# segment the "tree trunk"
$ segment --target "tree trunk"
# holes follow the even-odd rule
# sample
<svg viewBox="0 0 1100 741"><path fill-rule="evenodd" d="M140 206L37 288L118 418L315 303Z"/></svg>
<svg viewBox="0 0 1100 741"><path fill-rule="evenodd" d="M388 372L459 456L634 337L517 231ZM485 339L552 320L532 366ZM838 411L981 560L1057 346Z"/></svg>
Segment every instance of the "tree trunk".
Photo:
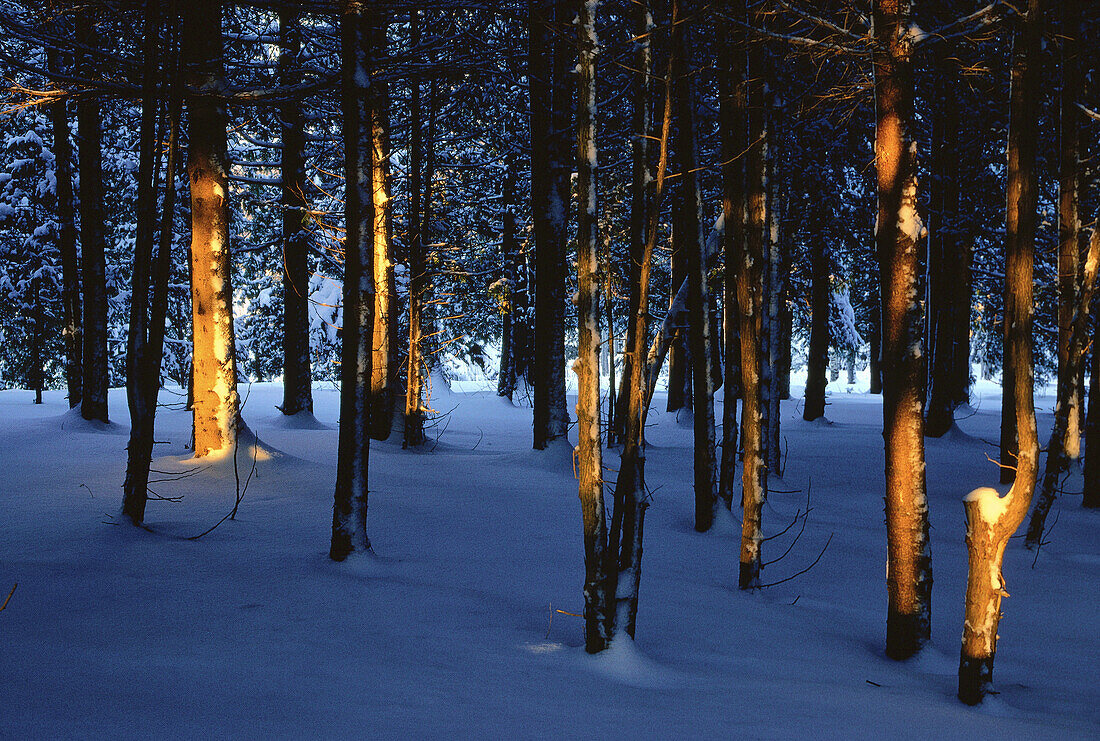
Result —
<svg viewBox="0 0 1100 741"><path fill-rule="evenodd" d="M1082 410L1082 390L1079 376L1069 376L1071 338L1079 288L1079 237L1081 230L1078 189L1080 138L1080 111L1077 106L1081 91L1081 76L1078 42L1081 32L1081 0L1062 0L1063 18L1060 40L1062 45L1062 84L1060 106L1059 198L1059 247L1058 270L1059 301L1058 316L1058 398L1068 407L1065 440L1065 455L1070 461L1080 458Z"/></svg>
<svg viewBox="0 0 1100 741"><path fill-rule="evenodd" d="M763 275L767 221L767 135L764 110L763 51L755 44L748 53L748 149L746 155L746 234L738 265L737 288L740 325L742 393L743 399L742 422L743 469L742 474L742 504L743 508L739 571L739 589L756 589L760 584L762 531L761 516L765 496L764 423L761 345L763 302Z"/></svg>
<svg viewBox="0 0 1100 741"><path fill-rule="evenodd" d="M621 374L624 386L632 377L632 367L635 362L642 362L631 351L635 344L636 323L634 317L649 307L640 307L640 270L647 239L648 196L651 179L649 142L651 121L649 105L653 64L650 37L654 27L653 18L647 2L636 2L633 15L635 40L634 51L634 73L632 77L632 128L631 155L632 163L630 197L630 246L628 314ZM624 387L618 398L613 422L617 440L624 440L630 390Z"/></svg>
<svg viewBox="0 0 1100 741"><path fill-rule="evenodd" d="M961 379L956 369L968 349L960 347L961 335L969 332L969 292L960 288L966 273L966 250L961 239L962 216L960 208L959 129L959 114L951 70L939 69L935 77L937 90L933 103L936 109L934 113L931 160L931 208L933 215L932 234L928 241L927 328L929 368L925 435L940 438L954 425L954 410L965 390L959 388Z"/></svg>
<svg viewBox="0 0 1100 741"><path fill-rule="evenodd" d="M762 374L765 426L765 466L769 475L781 476L780 403L777 372L780 359L780 330L781 298L783 293L784 259L781 235L782 198L778 164L779 114L769 94L766 98L768 108L767 157L767 222L765 292L764 298L765 306L762 354Z"/></svg>
<svg viewBox="0 0 1100 741"><path fill-rule="evenodd" d="M613 618L612 605L615 591L614 553L609 554L603 488L602 456L599 421L600 411L598 302L599 298L598 257L596 114L596 67L595 0L577 0L579 15L577 24L579 49L577 125L577 171L578 221L577 244L578 296L578 357L574 366L578 381L576 464L582 510L585 562L585 648L591 654L607 648L613 636Z"/></svg>
<svg viewBox="0 0 1100 741"><path fill-rule="evenodd" d="M387 83L381 79L372 80L374 105L373 138L373 155L374 253L375 307L373 344L371 436L377 440L386 440L391 433L397 396L397 346L398 314L392 233L392 202L390 196L389 92ZM386 28L384 24L375 29L374 53L380 56L386 53Z"/></svg>
<svg viewBox="0 0 1100 741"><path fill-rule="evenodd" d="M870 379L869 388L869 394L882 394L881 347L881 306L873 306L871 312L871 324L869 342L869 360L868 367Z"/></svg>
<svg viewBox="0 0 1100 741"><path fill-rule="evenodd" d="M1089 322L1089 311L1095 287L1097 268L1100 261L1100 222L1093 229L1079 293L1075 291L1078 304L1075 308L1064 370L1068 383L1059 383L1054 425L1047 447L1047 455L1041 490L1027 530L1025 545L1029 548L1038 548L1041 544L1046 519L1055 498L1064 473L1068 470L1072 459L1068 445L1071 432L1070 421L1076 410L1070 399L1077 391L1076 379L1081 375L1087 348L1086 339Z"/></svg>
<svg viewBox="0 0 1100 741"><path fill-rule="evenodd" d="M310 276L308 262L309 236L305 226L310 207L305 195L306 181L304 158L303 101L291 98L280 109L280 121L282 134L281 167L282 184L281 191L283 264L283 402L280 410L286 415L293 415L303 411L313 413L312 399L308 309ZM301 13L297 10L285 6L279 10L280 48L278 67L280 85L285 87L297 82L298 58L301 52Z"/></svg>
<svg viewBox="0 0 1100 741"><path fill-rule="evenodd" d="M367 488L372 403L371 390L375 304L374 241L376 237L374 193L375 154L374 137L374 89L371 81L376 30L365 0L344 0L341 9L341 108L343 116L345 171L345 269L343 299L340 423L330 559L343 562L351 553L371 550L366 528L368 492Z"/></svg>
<svg viewBox="0 0 1100 741"><path fill-rule="evenodd" d="M178 133L182 102L175 79L170 79L168 153L165 171L165 189L158 251L150 266L152 293L149 305L148 334L144 338L139 334L133 337L133 359L128 361L134 379L128 383L128 401L131 394L131 435L128 450L127 472L124 484L123 514L136 526L144 522L148 482L154 439L154 422L159 389L165 327L168 305L168 289L171 271L171 255L176 194L175 175L178 150ZM155 210L156 178L154 174L149 199L149 208ZM142 250L152 259L151 233L150 244ZM155 43L146 48L146 55L157 52ZM147 155L155 162L155 149ZM152 75L156 71L155 66L145 72ZM156 29L156 24L150 23L149 29ZM135 289L138 287L135 268ZM149 214L150 223L154 214Z"/></svg>
<svg viewBox="0 0 1100 741"><path fill-rule="evenodd" d="M1100 318L1094 318L1093 322L1092 349L1088 399L1088 409L1085 427L1085 453L1083 498L1082 505L1087 508L1100 508Z"/></svg>
<svg viewBox="0 0 1100 741"><path fill-rule="evenodd" d="M240 421L236 374L231 253L230 249L225 104L215 95L224 88L222 34L211 32L211 23L221 19L221 0L197 0L183 5L182 47L191 95L188 101L190 127L188 161L191 196L192 228L191 253L194 351L194 452L196 457L230 452L236 444Z"/></svg>
<svg viewBox="0 0 1100 741"><path fill-rule="evenodd" d="M695 131L695 93L689 77L689 50L693 48L688 24L678 24L672 28L674 97L676 104L676 145L680 175L675 227L689 288L687 332L681 332L689 339L688 354L691 376L694 441L693 449L695 508L695 531L704 532L712 527L717 507L717 469L715 457L714 386L711 374L712 331L707 284L707 244L701 230L701 198L697 176L697 145ZM673 343L669 361L670 383L669 391L670 411L675 390L681 388L672 381L677 344Z"/></svg>
<svg viewBox="0 0 1100 741"><path fill-rule="evenodd" d="M959 673L958 698L969 705L978 704L991 688L1002 597L1007 596L1001 567L1007 542L1025 518L1035 489L1039 449L1034 409L1032 351L1034 242L1037 212L1036 144L1039 140L1039 112L1041 68L1042 10L1041 0L1029 0L1026 18L1014 44L1008 145L1005 283L1006 366L1017 370L1011 375L1018 446L1015 481L1004 498L991 488L976 489L965 498L969 568Z"/></svg>
<svg viewBox="0 0 1100 741"><path fill-rule="evenodd" d="M534 399L533 420L535 449L544 449L553 441L566 436L568 420L566 409L564 363L566 225L569 204L570 170L567 148L571 93L566 81L571 55L549 26L550 22L566 23L569 7L563 0L529 0L530 41L528 65L530 104L532 209L535 245L535 276Z"/></svg>
<svg viewBox="0 0 1100 741"><path fill-rule="evenodd" d="M720 115L722 138L722 204L725 226L723 242L724 257L723 334L725 360L721 455L718 495L726 509L732 510L738 449L737 401L742 392L739 316L737 304L738 259L743 248L745 208L745 161L742 154L746 148L746 105L745 56L738 44L744 34L731 28L729 35L719 48ZM745 18L745 0L734 0L730 9L737 19Z"/></svg>
<svg viewBox="0 0 1100 741"><path fill-rule="evenodd" d="M65 348L65 374L69 407L73 408L81 404L82 364L82 341L80 279L80 262L77 250L72 175L72 150L66 101L62 100L47 107L53 136L53 151L55 159L55 190L57 203L58 245L62 269L63 336ZM47 65L52 72L60 73L64 72L59 54L51 48L47 53ZM59 33L61 24L57 23Z"/></svg>
<svg viewBox="0 0 1100 741"><path fill-rule="evenodd" d="M103 174L101 148L101 102L97 97L81 97L77 104L81 263L83 294L83 309L81 415L86 420L108 421L108 390L109 384L106 273ZM86 8L76 16L77 39L81 45L94 49L98 43L92 9ZM83 74L93 78L94 61L87 54L81 64Z"/></svg>
<svg viewBox="0 0 1100 741"><path fill-rule="evenodd" d="M829 306L830 300L829 267L825 244L824 235L812 236L810 244L811 280L811 323L807 363L807 376L803 417L808 422L825 416L829 335ZM817 193L818 203L822 203L823 194Z"/></svg>
<svg viewBox="0 0 1100 741"><path fill-rule="evenodd" d="M918 299L918 241L925 235L918 211L916 143L912 138L914 124L912 71L910 59L910 8L908 0L876 0L873 7L875 35L874 60L876 104L876 152L878 183L877 249L880 263L880 288L882 296L883 430L885 445L886 513L888 550L887 573L888 606L886 652L892 659L906 659L919 652L930 637L930 602L932 579L923 441L924 364L921 343L921 307Z"/></svg>

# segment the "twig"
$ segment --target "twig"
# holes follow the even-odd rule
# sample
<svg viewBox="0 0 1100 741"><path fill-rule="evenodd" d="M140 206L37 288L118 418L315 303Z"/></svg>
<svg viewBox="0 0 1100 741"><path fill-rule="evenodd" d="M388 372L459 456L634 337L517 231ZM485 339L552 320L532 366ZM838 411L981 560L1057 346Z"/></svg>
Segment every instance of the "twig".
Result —
<svg viewBox="0 0 1100 741"><path fill-rule="evenodd" d="M808 572L820 561L830 544L834 534L831 533L822 550L814 561L805 568L786 578L766 584L760 585L760 589L771 587L790 581Z"/></svg>
<svg viewBox="0 0 1100 741"><path fill-rule="evenodd" d="M19 583L14 583L12 588L3 603L0 607L0 611L3 611L7 606Z"/></svg>

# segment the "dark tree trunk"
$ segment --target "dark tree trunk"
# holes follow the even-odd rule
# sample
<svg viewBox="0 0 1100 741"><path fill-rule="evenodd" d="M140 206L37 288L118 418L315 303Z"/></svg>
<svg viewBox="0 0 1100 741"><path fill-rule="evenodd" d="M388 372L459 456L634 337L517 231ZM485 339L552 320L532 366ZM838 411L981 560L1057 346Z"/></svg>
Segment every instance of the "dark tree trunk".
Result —
<svg viewBox="0 0 1100 741"><path fill-rule="evenodd" d="M108 421L107 393L109 385L106 272L103 174L101 148L101 101L94 97L83 97L77 102L81 262L83 294L83 309L81 415L86 420ZM75 17L78 43L94 49L98 43L93 9L85 8ZM94 63L88 55L80 64L84 74L94 78Z"/></svg>
<svg viewBox="0 0 1100 741"><path fill-rule="evenodd" d="M885 447L886 513L888 551L887 589L888 593L886 652L893 659L906 659L919 652L930 638L930 602L932 579L923 437L924 366L921 345L921 308L918 297L918 240L922 238L923 227L918 212L916 145L914 141L913 82L911 62L910 11L909 0L875 0L873 7L875 35L874 52L878 210L876 243L879 257L882 304L883 432Z"/></svg>
<svg viewBox="0 0 1100 741"><path fill-rule="evenodd" d="M1060 40L1062 45L1062 86L1060 101L1059 206L1059 246L1058 269L1059 300L1058 315L1058 396L1068 407L1064 450L1069 461L1079 459L1082 419L1082 390L1080 377L1069 375L1071 338L1078 294L1080 224L1078 186L1080 174L1079 152L1081 135L1079 101L1081 90L1081 73L1078 46L1081 33L1081 0L1062 0L1063 18Z"/></svg>
<svg viewBox="0 0 1100 741"><path fill-rule="evenodd" d="M310 277L308 262L309 236L305 227L309 206L305 193L306 183L304 155L303 104L302 100L290 99L281 107L280 118L282 135L281 168L282 181L281 192L283 263L283 402L281 408L283 414L292 415L313 410L311 379L308 306ZM298 81L298 57L301 52L301 16L298 10L286 7L280 9L280 51L278 67L281 86L289 86Z"/></svg>
<svg viewBox="0 0 1100 741"><path fill-rule="evenodd" d="M869 359L868 368L870 377L869 388L869 394L882 394L881 345L881 306L873 306L871 312L871 324L869 342Z"/></svg>
<svg viewBox="0 0 1100 741"><path fill-rule="evenodd" d="M1078 304L1075 308L1066 358L1065 375L1069 382L1059 384L1054 425L1046 450L1047 454L1041 489L1027 529L1025 544L1028 548L1037 548L1041 545L1046 519L1056 496L1063 476L1069 468L1072 459L1068 445L1071 428L1070 421L1076 410L1069 398L1078 391L1076 381L1082 371L1086 352L1090 305L1094 291L1097 269L1100 258L1100 223L1093 230L1085 263L1079 292L1075 292Z"/></svg>
<svg viewBox="0 0 1100 741"><path fill-rule="evenodd" d="M811 323L807 363L807 376L803 417L807 422L823 417L825 413L829 338L829 305L830 299L829 268L824 235L818 235L810 241L811 283ZM815 196L820 204L824 194L819 193Z"/></svg>
<svg viewBox="0 0 1100 741"><path fill-rule="evenodd" d="M723 301L724 383L721 454L718 495L726 509L732 511L738 453L737 401L741 393L740 321L737 303L738 261L743 248L745 203L745 162L741 154L746 148L746 119L745 56L739 44L744 35L736 31L720 45L720 116L722 136L722 204L725 226L723 245L725 267ZM745 15L745 0L734 0L730 9L736 18L743 19Z"/></svg>
<svg viewBox="0 0 1100 741"><path fill-rule="evenodd" d="M341 10L341 108L343 116L345 171L345 221L346 225L339 441L330 558L343 562L351 553L371 550L366 525L368 494L367 486L371 422L372 343L374 334L375 286L374 275L375 205L373 200L375 163L374 128L374 89L371 81L376 30L366 2L362 0L344 0Z"/></svg>
<svg viewBox="0 0 1100 741"><path fill-rule="evenodd" d="M1088 409L1085 427L1085 454L1084 469L1083 506L1087 508L1100 508L1100 317L1094 317L1093 322L1092 350L1088 398Z"/></svg>
<svg viewBox="0 0 1100 741"><path fill-rule="evenodd" d="M55 190L57 202L58 244L62 270L63 337L66 355L65 362L65 374L69 407L73 408L81 404L82 368L82 339L80 277L80 262L77 249L72 172L72 151L66 102L63 100L49 105L48 110L53 136L53 151L55 159ZM48 66L55 73L64 72L58 52L52 49L47 52ZM59 33L62 24L56 23Z"/></svg>
<svg viewBox="0 0 1100 741"><path fill-rule="evenodd" d="M928 241L927 288L928 387L925 435L941 438L954 424L954 409L966 392L965 387L960 388L961 373L957 370L960 364L968 365L968 345L960 347L961 339L969 334L970 298L965 286L967 267L966 249L961 238L962 216L960 205L961 172L959 166L959 112L950 70L940 69L937 73L931 156L931 191L932 233Z"/></svg>
<svg viewBox="0 0 1100 741"><path fill-rule="evenodd" d="M672 30L673 79L676 110L676 146L680 176L674 232L678 240L689 289L687 331L679 333L689 339L687 358L691 365L683 369L691 372L694 440L693 452L696 532L705 532L712 527L717 507L717 488L715 451L714 388L711 373L712 331L707 284L706 241L701 231L701 198L697 176L697 152L694 91L689 76L692 41L688 24L678 24ZM677 343L673 343L669 360L670 378L670 412L674 389L680 388L671 381Z"/></svg>
<svg viewBox="0 0 1100 741"><path fill-rule="evenodd" d="M149 232L147 244L137 243L140 258L149 262L147 273L151 276L152 292L149 303L147 336L134 331L132 323L128 361L128 399L131 409L131 428L126 477L124 484L123 514L136 526L144 522L148 483L154 440L154 424L160 377L168 299L176 192L175 175L178 150L178 133L182 102L174 79L170 79L168 154L165 169L165 191L158 248L154 259L152 253L153 234ZM139 183L149 202L138 210L148 219L151 231L156 203L156 151L142 149L142 157L152 161L151 188ZM146 49L146 75L156 75L155 57L151 60L148 55L156 54L156 43L149 43ZM137 262L135 258L135 297L138 293ZM152 91L147 88L145 104L155 103L155 98L149 101ZM157 29L157 23L149 22L147 32ZM148 170L149 166L143 163L142 170Z"/></svg>
<svg viewBox="0 0 1100 741"><path fill-rule="evenodd" d="M567 84L567 74L573 54L549 27L552 22L567 23L571 8L561 0L529 0L529 42L528 74L530 91L531 183L535 249L535 326L533 367L534 395L533 424L535 449L544 449L553 441L566 436L568 420L565 398L564 341L565 315L565 262L567 213L569 205L570 175L568 136L572 92Z"/></svg>

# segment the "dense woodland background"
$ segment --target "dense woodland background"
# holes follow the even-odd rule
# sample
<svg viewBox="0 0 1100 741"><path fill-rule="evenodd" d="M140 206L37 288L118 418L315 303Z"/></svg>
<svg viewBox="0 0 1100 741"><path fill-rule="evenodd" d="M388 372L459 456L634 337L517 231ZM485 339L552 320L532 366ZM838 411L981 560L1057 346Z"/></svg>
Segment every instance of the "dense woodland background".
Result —
<svg viewBox="0 0 1100 741"><path fill-rule="evenodd" d="M397 439L416 449L446 417L437 398L452 380L490 379L513 404L533 406L533 448L560 449L573 425L584 529L586 648L595 653L636 632L645 508L645 423L655 390L694 432L695 530L708 531L720 509L743 510L739 587L759 589L762 505L785 464L779 402L790 397L792 372L807 375L800 413L808 422L827 416L828 383L869 372L871 393L884 393L888 554L887 655L903 660L919 653L929 639L932 584L923 438L945 436L969 409L975 377L1002 381L1001 478L1009 493L979 488L966 499L971 567L958 696L973 704L989 692L1004 585L999 573L1006 543L1032 509L1026 542L1039 548L1047 512L1070 472L1084 470L1084 505L1100 506L1100 395L1100 362L1089 312L1100 254L1098 173L1100 6L1083 0L1012 2L603 0L500 2L1 0L0 64L6 79L0 131L0 388L63 389L85 419L108 421L107 389L126 386L131 422L124 512L134 524L144 524L158 390L171 383L194 415L193 451L198 458L259 446L240 408L249 382L282 381L282 413L311 417L315 382L341 387L340 444L331 556L370 550L366 514L369 440ZM1033 383L1058 386L1053 431L1036 427Z"/></svg>

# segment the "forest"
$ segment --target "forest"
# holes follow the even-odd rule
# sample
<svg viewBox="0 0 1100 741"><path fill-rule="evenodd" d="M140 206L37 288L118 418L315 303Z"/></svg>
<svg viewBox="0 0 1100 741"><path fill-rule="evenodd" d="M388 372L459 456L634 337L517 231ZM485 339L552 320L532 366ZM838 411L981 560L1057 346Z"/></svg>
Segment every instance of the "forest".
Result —
<svg viewBox="0 0 1100 741"><path fill-rule="evenodd" d="M8 524L0 539L0 736L533 737L586 733L649 737L984 737L1097 738L1100 724L1100 321L1093 318L1100 262L1100 3L1077 0L0 0L0 507Z"/></svg>

